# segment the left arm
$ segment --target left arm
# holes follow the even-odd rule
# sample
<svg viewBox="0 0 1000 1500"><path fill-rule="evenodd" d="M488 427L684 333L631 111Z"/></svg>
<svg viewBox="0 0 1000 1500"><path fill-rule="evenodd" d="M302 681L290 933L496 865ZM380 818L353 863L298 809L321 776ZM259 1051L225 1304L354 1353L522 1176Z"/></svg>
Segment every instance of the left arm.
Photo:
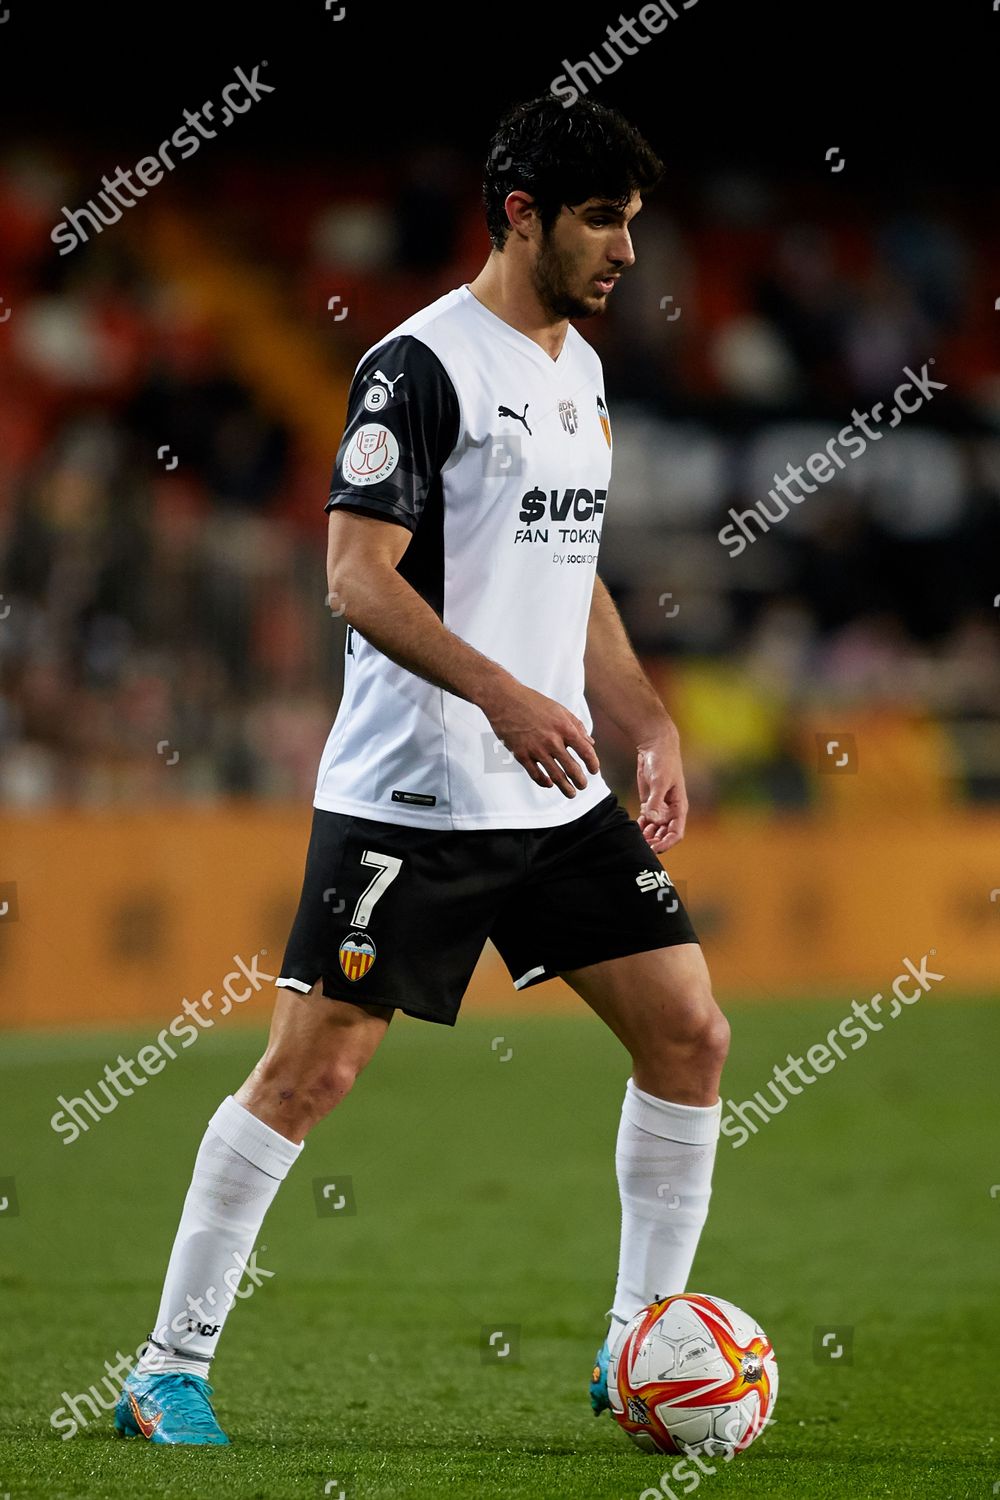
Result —
<svg viewBox="0 0 1000 1500"><path fill-rule="evenodd" d="M599 576L595 578L584 659L588 702L598 706L637 746L637 779L641 806L638 823L648 843L656 854L669 850L683 838L688 807L677 728L638 661L613 600Z"/></svg>

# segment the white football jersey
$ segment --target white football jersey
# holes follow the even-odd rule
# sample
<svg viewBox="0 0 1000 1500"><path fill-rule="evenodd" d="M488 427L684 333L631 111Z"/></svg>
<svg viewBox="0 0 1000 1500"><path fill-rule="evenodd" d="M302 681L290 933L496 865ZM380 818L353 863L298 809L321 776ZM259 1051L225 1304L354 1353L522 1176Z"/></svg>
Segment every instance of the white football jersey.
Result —
<svg viewBox="0 0 1000 1500"><path fill-rule="evenodd" d="M558 701L592 729L584 691L584 649L611 469L612 440L599 356L571 324L557 360L478 301L466 284L443 296L399 325L361 358L351 385L346 430L338 452L327 511L337 506L404 525L414 534L397 568L450 630L530 687ZM347 640L343 699L320 762L314 806L399 824L446 829L528 828L567 823L610 793L600 774L573 798L536 785L494 734L482 710L399 666L350 628Z"/></svg>

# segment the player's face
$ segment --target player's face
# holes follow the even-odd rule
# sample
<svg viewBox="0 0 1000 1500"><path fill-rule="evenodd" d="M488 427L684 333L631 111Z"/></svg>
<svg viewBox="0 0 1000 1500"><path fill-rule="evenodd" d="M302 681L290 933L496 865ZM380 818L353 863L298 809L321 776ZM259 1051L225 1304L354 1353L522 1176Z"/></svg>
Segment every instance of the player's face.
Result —
<svg viewBox="0 0 1000 1500"><path fill-rule="evenodd" d="M564 206L549 232L541 236L538 253L532 269L536 292L543 306L556 318L583 318L603 313L619 276L635 259L628 226L641 207L640 194L634 193L624 213L619 207L595 198L573 207Z"/></svg>

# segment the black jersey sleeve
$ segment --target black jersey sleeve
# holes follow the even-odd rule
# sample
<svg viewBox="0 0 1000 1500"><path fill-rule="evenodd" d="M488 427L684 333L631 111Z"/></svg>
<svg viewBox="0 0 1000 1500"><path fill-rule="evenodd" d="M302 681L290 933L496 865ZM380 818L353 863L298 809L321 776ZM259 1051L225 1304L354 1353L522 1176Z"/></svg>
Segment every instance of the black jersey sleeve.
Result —
<svg viewBox="0 0 1000 1500"><path fill-rule="evenodd" d="M416 337L405 334L378 345L359 365L350 388L346 429L336 459L326 512L336 507L390 520L415 531L431 488L458 441L460 422L459 403L452 381L437 355Z"/></svg>

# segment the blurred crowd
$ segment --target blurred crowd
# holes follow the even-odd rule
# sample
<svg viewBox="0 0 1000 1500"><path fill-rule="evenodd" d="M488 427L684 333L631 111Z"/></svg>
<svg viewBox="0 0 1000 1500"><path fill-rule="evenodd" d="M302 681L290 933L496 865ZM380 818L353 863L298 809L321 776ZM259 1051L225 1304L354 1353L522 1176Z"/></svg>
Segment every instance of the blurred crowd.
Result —
<svg viewBox="0 0 1000 1500"><path fill-rule="evenodd" d="M175 181L87 246L61 258L48 237L63 203L83 202L101 170L92 162L12 150L0 168L0 805L19 810L231 797L308 798L339 693L343 630L324 605L324 506L352 368L363 351L411 312L476 274L488 250L473 159L424 149L374 174L248 165ZM668 180L633 226L638 262L614 295L611 313L581 328L601 354L615 435L615 468L601 564L644 659L683 728L689 778L700 805L793 808L824 802L834 785L822 760L828 739L854 735L859 766L879 765L878 797L906 808L1000 798L1000 363L988 266L997 262L995 215L940 188L892 205L848 196L840 183L718 177ZM736 561L717 541L728 512L765 496L771 467L810 451L932 357L948 395L889 435L879 453L826 487ZM629 748L607 729L606 773L627 795L633 770Z"/></svg>

